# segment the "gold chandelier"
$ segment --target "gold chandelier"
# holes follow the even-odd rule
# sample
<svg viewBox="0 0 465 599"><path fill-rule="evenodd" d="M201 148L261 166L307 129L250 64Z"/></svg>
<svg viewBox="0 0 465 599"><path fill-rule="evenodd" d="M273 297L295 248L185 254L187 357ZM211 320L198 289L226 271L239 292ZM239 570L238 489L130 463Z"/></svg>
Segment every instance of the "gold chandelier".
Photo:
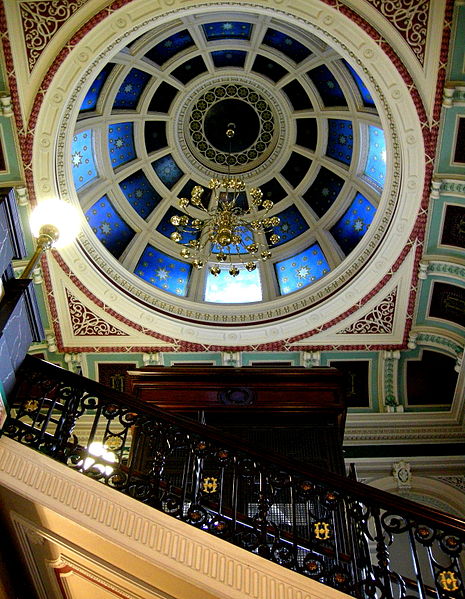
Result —
<svg viewBox="0 0 465 599"><path fill-rule="evenodd" d="M192 189L191 198L178 198L178 204L184 214L171 216L170 223L177 227L170 237L174 241L183 246L180 252L181 256L199 270L210 263L209 270L212 275L218 276L223 269L219 265L223 263L229 263L228 273L235 278L241 272L236 264L241 264L249 273L255 270L258 262L268 260L271 256L268 243L275 246L281 238L273 230L281 223L278 216L267 216L274 204L270 199L263 200L263 192L257 187L247 189L243 180L236 177L232 177L228 168L228 174L221 179L215 177L210 180L208 187L212 193L209 204L211 209L205 208L202 203L203 187L197 185ZM235 123L229 123L226 130L226 135L230 143L235 134ZM243 208L239 205L245 193L248 207ZM196 215L193 210L201 211Z"/></svg>

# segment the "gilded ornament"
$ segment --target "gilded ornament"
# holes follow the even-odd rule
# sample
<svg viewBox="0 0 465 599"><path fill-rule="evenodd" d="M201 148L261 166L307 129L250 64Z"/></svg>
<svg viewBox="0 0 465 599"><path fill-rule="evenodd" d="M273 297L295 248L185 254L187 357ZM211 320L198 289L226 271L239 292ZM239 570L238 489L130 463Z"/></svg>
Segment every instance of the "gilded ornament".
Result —
<svg viewBox="0 0 465 599"><path fill-rule="evenodd" d="M331 537L330 526L327 522L321 521L323 522L318 522L314 523L314 531L315 537L319 540L327 540Z"/></svg>
<svg viewBox="0 0 465 599"><path fill-rule="evenodd" d="M459 586L459 583L455 573L451 571L444 571L440 572L438 579L440 585L445 591L452 592L458 590Z"/></svg>
<svg viewBox="0 0 465 599"><path fill-rule="evenodd" d="M215 493L217 491L218 485L218 479L214 477L205 477L203 480L203 492L209 494Z"/></svg>

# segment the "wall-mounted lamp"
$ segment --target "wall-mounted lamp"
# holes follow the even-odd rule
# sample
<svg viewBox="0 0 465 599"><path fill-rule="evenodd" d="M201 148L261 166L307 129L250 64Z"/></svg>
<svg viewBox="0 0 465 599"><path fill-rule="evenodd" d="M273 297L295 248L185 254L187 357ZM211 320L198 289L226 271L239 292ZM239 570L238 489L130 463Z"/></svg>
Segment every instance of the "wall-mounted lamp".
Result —
<svg viewBox="0 0 465 599"><path fill-rule="evenodd" d="M72 242L78 233L80 226L80 219L78 211L72 205L60 200L48 200L38 204L31 214L30 222L31 230L37 241L36 249L29 262L19 278L23 279L27 279L36 266L43 252L53 247L61 248Z"/></svg>

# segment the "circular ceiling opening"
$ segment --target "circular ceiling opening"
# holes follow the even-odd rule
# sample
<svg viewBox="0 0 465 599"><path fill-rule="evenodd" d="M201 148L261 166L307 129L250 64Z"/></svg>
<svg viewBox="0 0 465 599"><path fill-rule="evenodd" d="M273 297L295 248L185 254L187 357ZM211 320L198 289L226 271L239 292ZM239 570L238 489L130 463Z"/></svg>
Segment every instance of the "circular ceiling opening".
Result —
<svg viewBox="0 0 465 599"><path fill-rule="evenodd" d="M249 148L257 139L260 128L260 120L258 115L251 105L242 100L228 99L218 102L209 108L204 118L204 130L206 139L217 149L228 154L241 152ZM235 129L235 135L231 138L227 137L225 133L232 123ZM258 149L265 149L266 144L264 140ZM271 112L268 112L269 118L271 118ZM271 139L271 133L267 138ZM231 156L231 162L235 159Z"/></svg>

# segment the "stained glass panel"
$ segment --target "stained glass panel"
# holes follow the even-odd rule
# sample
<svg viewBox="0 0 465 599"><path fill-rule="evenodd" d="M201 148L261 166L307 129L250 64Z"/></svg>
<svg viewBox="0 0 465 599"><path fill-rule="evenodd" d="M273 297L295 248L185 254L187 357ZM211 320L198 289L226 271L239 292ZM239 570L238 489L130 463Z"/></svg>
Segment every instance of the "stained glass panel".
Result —
<svg viewBox="0 0 465 599"><path fill-rule="evenodd" d="M81 112L95 110L102 89L107 79L109 74L113 68L114 64L107 64L100 72L92 84L85 97L80 109Z"/></svg>
<svg viewBox="0 0 465 599"><path fill-rule="evenodd" d="M265 76L269 78L276 83L278 81L289 72L285 68L276 62L266 57L259 55L258 54L253 64L252 70Z"/></svg>
<svg viewBox="0 0 465 599"><path fill-rule="evenodd" d="M313 210L320 219L333 204L337 198L344 184L344 180L333 172L324 167L321 167L314 181L310 187L303 195L303 197Z"/></svg>
<svg viewBox="0 0 465 599"><path fill-rule="evenodd" d="M216 68L227 67L243 67L244 65L247 53L245 51L233 50L219 50L211 53L212 58L214 64Z"/></svg>
<svg viewBox="0 0 465 599"><path fill-rule="evenodd" d="M378 188L382 189L384 186L386 171L386 146L384 132L381 128L369 125L368 130L369 135L367 160L364 173Z"/></svg>
<svg viewBox="0 0 465 599"><path fill-rule="evenodd" d="M159 86L154 93L150 102L148 110L154 112L168 113L168 112L173 101L179 90L169 84L165 82L161 82Z"/></svg>
<svg viewBox="0 0 465 599"><path fill-rule="evenodd" d="M134 144L133 123L130 122L109 125L108 133L108 147L112 166L115 168L132 160L136 157Z"/></svg>
<svg viewBox="0 0 465 599"><path fill-rule="evenodd" d="M282 88L284 92L288 97L290 102L295 110L304 110L312 108L312 104L310 99L307 93L301 84L297 80L293 80Z"/></svg>
<svg viewBox="0 0 465 599"><path fill-rule="evenodd" d="M321 98L324 105L330 107L339 106L343 107L347 106L347 102L340 86L336 79L328 67L323 64L307 72L307 75L312 82Z"/></svg>
<svg viewBox="0 0 465 599"><path fill-rule="evenodd" d="M186 296L192 267L187 263L176 259L158 250L151 245L147 245L134 271L139 277L158 288L178 296Z"/></svg>
<svg viewBox="0 0 465 599"><path fill-rule="evenodd" d="M167 146L166 127L166 121L146 121L144 124L144 137L146 149L148 154L166 147Z"/></svg>
<svg viewBox="0 0 465 599"><path fill-rule="evenodd" d="M350 164L352 158L353 148L353 129L351 121L340 119L328 119L328 141L326 155L348 165Z"/></svg>
<svg viewBox="0 0 465 599"><path fill-rule="evenodd" d="M297 132L296 139L296 143L301 146L315 151L316 147L318 138L318 129L317 122L315 118L297 118L296 121Z"/></svg>
<svg viewBox="0 0 465 599"><path fill-rule="evenodd" d="M357 86L363 102L364 106L369 107L376 107L373 99L362 79L351 65L344 60L343 62L350 73L355 82Z"/></svg>
<svg viewBox="0 0 465 599"><path fill-rule="evenodd" d="M207 41L211 41L223 39L240 39L249 40L251 35L252 28L252 24L244 22L228 21L226 22L219 22L209 23L202 26Z"/></svg>
<svg viewBox="0 0 465 599"><path fill-rule="evenodd" d="M99 240L107 249L111 254L117 258L122 254L133 237L135 233L125 222L110 202L109 198L105 195L86 211L85 215L87 220L93 231Z"/></svg>
<svg viewBox="0 0 465 599"><path fill-rule="evenodd" d="M298 63L309 56L311 52L308 48L296 40L289 36L276 30L269 28L266 33L263 39L263 43L268 46L280 51L292 60Z"/></svg>
<svg viewBox="0 0 465 599"><path fill-rule="evenodd" d="M313 283L324 276L329 273L330 269L329 265L319 245L315 244L307 249L285 260L275 263L275 270L281 295L286 295L305 287Z"/></svg>
<svg viewBox="0 0 465 599"><path fill-rule="evenodd" d="M267 235L267 240L271 247L276 247L293 239L301 234L309 228L307 223L295 205L293 205L285 210L277 214L280 220L280 224L276 227L274 227L272 233ZM270 238L271 234L276 234L280 237L280 241L273 245L270 242Z"/></svg>
<svg viewBox="0 0 465 599"><path fill-rule="evenodd" d="M183 30L167 38L153 47L151 50L147 52L145 56L157 64L161 66L167 61L179 52L195 44L191 36L187 30Z"/></svg>
<svg viewBox="0 0 465 599"><path fill-rule="evenodd" d="M92 130L88 130L75 134L73 137L71 153L71 160L73 179L76 189L77 190L81 189L85 184L97 178L97 171L93 151L93 137Z"/></svg>
<svg viewBox="0 0 465 599"><path fill-rule="evenodd" d="M118 91L113 104L113 109L135 109L142 94L151 76L149 73L134 68L128 73Z"/></svg>
<svg viewBox="0 0 465 599"><path fill-rule="evenodd" d="M124 180L120 183L120 188L128 201L134 209L142 218L146 219L160 201L162 199L160 195L152 186L141 169Z"/></svg>
<svg viewBox="0 0 465 599"><path fill-rule="evenodd" d="M307 157L296 152L292 152L291 157L283 168L281 173L293 187L297 187L307 173L311 165L312 161Z"/></svg>
<svg viewBox="0 0 465 599"><path fill-rule="evenodd" d="M193 58L182 63L180 66L173 70L171 74L184 84L186 84L194 78L202 73L207 71L207 68L201 56L198 56Z"/></svg>
<svg viewBox="0 0 465 599"><path fill-rule="evenodd" d="M167 155L153 162L152 166L155 172L163 183L170 189L176 184L178 180L182 177L183 173L176 163L171 155Z"/></svg>
<svg viewBox="0 0 465 599"><path fill-rule="evenodd" d="M259 186L263 194L263 200L272 200L275 204L286 197L287 193L280 183L275 178Z"/></svg>
<svg viewBox="0 0 465 599"><path fill-rule="evenodd" d="M358 193L346 212L339 221L335 224L331 230L333 236L346 255L354 248L365 234L375 215L376 209L362 194Z"/></svg>

